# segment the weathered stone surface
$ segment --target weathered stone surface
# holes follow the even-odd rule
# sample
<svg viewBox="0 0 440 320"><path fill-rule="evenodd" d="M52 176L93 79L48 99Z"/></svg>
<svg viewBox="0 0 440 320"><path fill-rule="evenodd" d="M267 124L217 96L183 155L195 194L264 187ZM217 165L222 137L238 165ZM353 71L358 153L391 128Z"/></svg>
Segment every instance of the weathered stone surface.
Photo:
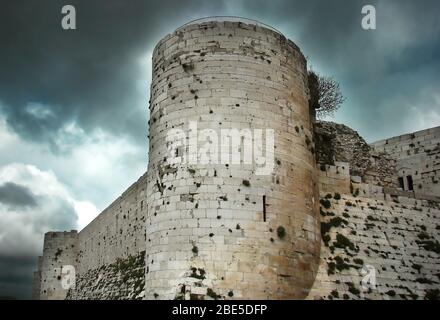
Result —
<svg viewBox="0 0 440 320"><path fill-rule="evenodd" d="M77 266L78 248L78 234L76 230L73 230L69 232L49 232L45 234L44 241L43 256L39 265L39 269L37 273L40 280L40 300L60 300L65 299L67 291L62 285L63 272L62 268L66 266Z"/></svg>
<svg viewBox="0 0 440 320"><path fill-rule="evenodd" d="M118 258L114 263L107 265L103 265L99 268L91 269L77 277L75 287L68 290L66 295L66 299L73 300L128 300L137 300L142 299L144 295L145 279L145 252L143 251L135 256L130 256L124 259Z"/></svg>
<svg viewBox="0 0 440 320"><path fill-rule="evenodd" d="M160 41L153 54L153 78L151 86L149 164L147 172L85 228L79 232L51 232L45 235L44 249L34 276L34 298L47 299L214 299L416 299L438 298L440 293L439 240L440 221L438 177L439 171L439 127L378 142L371 147L353 130L343 125L325 122L317 123L313 131L313 114L309 112L306 62L298 47L275 31L253 24L211 21L184 26ZM180 128L189 136L188 122L195 120L201 129L213 129L217 134L222 129L275 129L274 169L270 175L256 175L256 164L168 164L167 134L171 128ZM359 272L364 265L376 269L377 288L364 290L360 284L364 276ZM63 266L75 266L77 285L69 290L61 287ZM406 178L409 173L417 190L408 190L408 183L399 189L399 178ZM189 145L177 151L195 155Z"/></svg>
<svg viewBox="0 0 440 320"><path fill-rule="evenodd" d="M228 293L233 290L233 298L289 299L305 297L313 282L319 259L319 237L317 179L312 138L312 125L309 113L306 62L298 48L279 34L263 27L234 22L213 22L184 26L161 40L153 52L153 77L151 86L149 171L148 198L146 264L149 270L146 274L146 298L174 299L185 297L188 293L192 298L205 299L216 297L229 298ZM272 172L266 175L256 175L256 164L229 164L219 163L170 166L166 164L168 155L166 137L171 128L181 128L189 137L189 121L197 121L199 129L210 128L221 137L221 129L273 129L275 133L275 165ZM193 268L203 271L203 279L193 276ZM277 234L278 227L284 230L282 240ZM219 157L230 154L221 150ZM189 147L188 157L194 155Z"/></svg>
<svg viewBox="0 0 440 320"><path fill-rule="evenodd" d="M440 201L440 127L436 127L429 129L420 131L379 141L372 144L373 148L378 152L389 154L396 162L397 175L401 178L402 189L413 191L417 197L424 198L427 196L434 197L435 201ZM410 189L408 177L411 177L413 190Z"/></svg>
<svg viewBox="0 0 440 320"><path fill-rule="evenodd" d="M322 216L321 229L323 241L321 249L321 262L317 278L308 299L425 299L440 289L440 270L439 266L440 252L440 212L438 204L433 205L423 200L414 200L412 205L403 204L407 199L402 197L386 201L343 194L340 200L335 200L334 195L326 198L326 193L321 193L322 197L330 202L330 208L321 208ZM374 268L376 283L375 289L369 282L363 288L362 281L367 274L361 271L368 266Z"/></svg>
<svg viewBox="0 0 440 320"><path fill-rule="evenodd" d="M120 259L124 260L130 257L137 257L141 252L145 252L146 243L145 226L146 202L146 175L144 175L80 232L51 232L45 235L45 244L38 271L34 275L34 299L65 299L68 290L62 288L61 284L63 279L62 266L74 266L76 279L81 281L90 279L90 274L95 275L95 271L114 264ZM76 292L73 296L77 298L103 298L108 297L102 292L94 292L95 286L85 287L88 291L82 293ZM100 283L101 287L110 287L117 280L113 275L102 279ZM121 293L118 297L123 298L125 293ZM112 297L116 298L115 292Z"/></svg>
<svg viewBox="0 0 440 320"><path fill-rule="evenodd" d="M321 236L323 241L321 247L321 260L317 278L307 299L440 299L440 267L438 262L440 258L440 203L409 197L406 193L390 188L381 188L363 183L351 182L350 193L342 192L336 185L340 183L341 177L332 178L336 182L330 183L328 173L320 171L321 210ZM367 273L363 269L375 272L375 288L368 281L363 287L362 282ZM350 184L350 176L345 176L346 181ZM327 166L329 172L335 167Z"/></svg>
<svg viewBox="0 0 440 320"><path fill-rule="evenodd" d="M377 152L370 146L365 141L356 131L344 125L331 122L320 121L315 124L315 133L317 156L317 162L323 164L328 164L332 165L336 161L349 163L350 167L350 174L354 176L359 176L366 182L381 186L395 187L398 184L395 178L395 170L393 158L382 153Z"/></svg>

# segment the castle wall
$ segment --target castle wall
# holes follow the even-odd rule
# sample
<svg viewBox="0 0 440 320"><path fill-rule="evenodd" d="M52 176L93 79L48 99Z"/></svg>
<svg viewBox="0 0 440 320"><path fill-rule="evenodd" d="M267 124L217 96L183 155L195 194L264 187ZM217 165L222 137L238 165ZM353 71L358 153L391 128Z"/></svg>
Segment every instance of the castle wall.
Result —
<svg viewBox="0 0 440 320"><path fill-rule="evenodd" d="M76 280L76 286L68 292L67 299L142 299L144 288L145 260L145 244L146 240L145 229L145 219L147 208L146 201L147 175L144 174L107 208L78 234L78 243L79 247Z"/></svg>
<svg viewBox="0 0 440 320"><path fill-rule="evenodd" d="M350 192L350 179L349 164L344 162L335 162L335 165L327 165L321 164L319 170L320 168L319 177L319 190L331 190L338 193L347 194Z"/></svg>
<svg viewBox="0 0 440 320"><path fill-rule="evenodd" d="M321 189L321 230L323 242L321 248L321 261L317 277L308 299L420 299L440 297L440 276L438 263L440 256L440 210L438 203L407 197L404 193L392 195L384 193L385 188L360 183L352 182L351 193L338 193L341 189L335 188ZM371 286L370 275L375 277L375 287ZM327 178L319 180L327 181L328 177L324 171L320 173ZM362 283L363 278L365 283L363 288Z"/></svg>
<svg viewBox="0 0 440 320"><path fill-rule="evenodd" d="M397 182L395 166L395 161L388 155L376 151L354 130L345 125L332 122L322 121L317 121L314 126L316 145L316 157L319 166L334 165L338 162L345 162L350 164L350 174L359 177L362 182L385 187L394 188L397 186Z"/></svg>
<svg viewBox="0 0 440 320"><path fill-rule="evenodd" d="M39 261L39 266L34 275L34 299L62 299L66 298L71 299L134 299L139 298L143 295L145 266L145 219L147 207L146 202L147 175L144 174L107 208L80 232L48 232L45 237L43 256ZM62 287L63 277L62 267L66 265L73 265L76 285L67 289Z"/></svg>
<svg viewBox="0 0 440 320"><path fill-rule="evenodd" d="M132 185L117 199L79 233L79 260L78 271L79 275L96 268L113 263L119 258L124 258L138 255L141 251L145 251L145 219L147 207L146 202L147 176L145 173L139 180Z"/></svg>
<svg viewBox="0 0 440 320"><path fill-rule="evenodd" d="M297 46L274 30L258 25L235 22L212 21L185 25L160 41L153 53L153 78L151 83L149 166L145 174L80 232L50 232L45 235L43 255L34 276L33 298L48 299L355 299L363 298L408 299L439 298L440 288L438 260L440 255L439 160L440 154L439 127L374 143L373 150L356 132L345 126L329 123L317 124L318 169L316 165L313 127L313 113L309 112L306 61ZM225 161L224 156L234 152L228 144L234 140L222 141L222 130L250 129L253 157L256 150L256 129L263 130L261 156L273 157L273 169L267 161L269 172L258 173L264 164ZM170 154L169 132L178 128L183 135L182 144ZM69 277L64 271L66 266L74 266L75 286L68 289L60 285ZM374 271L376 287L361 285L365 277L362 270ZM249 152L243 142L247 136L243 132L238 134L240 140L238 154L242 161ZM209 164L203 164L198 152L202 146L205 154L218 154ZM267 129L274 132L274 149L267 148ZM404 185L402 189L396 188L395 163ZM184 163L170 163L168 159L181 156ZM414 190L409 190L408 174L413 178ZM202 129L210 129L208 138L200 135Z"/></svg>
<svg viewBox="0 0 440 320"><path fill-rule="evenodd" d="M153 71L150 125L149 176L146 261L146 298L151 299L262 298L303 298L312 284L317 266L320 246L317 206L318 196L312 132L308 107L308 96L306 62L296 45L274 31L257 26L234 22L210 22L185 26L161 40L153 53ZM186 136L194 134L189 129L189 121L197 121L199 129L212 129L219 138L221 129L275 129L274 172L268 175L257 175L255 163L234 165L221 163L168 165L167 134L173 128L182 129ZM189 144L180 151L190 157L194 155Z"/></svg>
<svg viewBox="0 0 440 320"><path fill-rule="evenodd" d="M122 258L118 258L112 263L102 265L98 268L91 268L82 272L76 279L76 286L68 291L66 297L67 300L139 300L144 297L145 275L145 250L134 255L125 256Z"/></svg>
<svg viewBox="0 0 440 320"><path fill-rule="evenodd" d="M45 234L44 239L43 257L41 267L40 300L61 300L65 298L68 288L62 285L64 283L68 284L68 280L64 276L68 276L65 268L69 268L69 266L76 266L78 261L77 259L78 253L78 235L77 231L73 230L70 232L49 232Z"/></svg>
<svg viewBox="0 0 440 320"><path fill-rule="evenodd" d="M413 189L416 197L435 196L440 198L440 127L436 127L383 140L373 143L372 145L376 151L385 152L392 156L397 161L396 168L398 172L398 176L402 178L403 188L405 190L411 189L407 176L412 176Z"/></svg>

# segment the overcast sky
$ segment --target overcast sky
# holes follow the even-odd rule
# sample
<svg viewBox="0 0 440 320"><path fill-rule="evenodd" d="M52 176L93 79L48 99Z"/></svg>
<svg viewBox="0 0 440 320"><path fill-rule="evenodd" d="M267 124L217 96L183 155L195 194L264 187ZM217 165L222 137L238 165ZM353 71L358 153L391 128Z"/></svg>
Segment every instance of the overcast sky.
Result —
<svg viewBox="0 0 440 320"><path fill-rule="evenodd" d="M193 19L213 15L231 15L257 19L278 29L299 46L307 58L310 67L321 74L333 76L341 85L346 101L333 119L355 129L369 142L388 137L440 125L440 4L436 1L327 1L269 1L265 0L249 1L194 0L126 1L119 0L63 1L12 0L2 2L0 9L0 296L30 297L32 272L36 267L36 256L42 252L44 231L80 229L120 194L146 170L148 157L147 129L149 90L151 75L151 53L158 40L181 25ZM367 32L361 28L361 7L366 4L374 4L377 11L377 30ZM61 27L61 7L67 4L75 5L77 13L77 30L64 31Z"/></svg>

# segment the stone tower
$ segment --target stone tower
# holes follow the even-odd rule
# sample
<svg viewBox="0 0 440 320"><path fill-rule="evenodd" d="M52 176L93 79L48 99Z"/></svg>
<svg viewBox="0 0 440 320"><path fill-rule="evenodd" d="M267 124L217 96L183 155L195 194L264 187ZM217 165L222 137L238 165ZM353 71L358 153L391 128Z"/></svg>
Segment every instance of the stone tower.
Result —
<svg viewBox="0 0 440 320"><path fill-rule="evenodd" d="M69 275L69 266L73 267L77 265L78 246L78 233L75 229L70 231L60 232L47 232L44 237L43 257L39 257L37 276L37 280L40 283L35 283L34 286L41 293L35 293L33 298L38 298L42 300L58 300L66 298L67 289L63 288L63 283L71 281L67 279Z"/></svg>
<svg viewBox="0 0 440 320"><path fill-rule="evenodd" d="M272 28L253 21L215 18L194 21L181 27L161 40L154 49L150 109L150 134L146 228L146 299L201 299L206 296L251 299L297 299L305 297L313 283L319 262L320 242L318 207L317 173L315 165L312 120L309 110L306 60L296 45ZM173 149L171 135L173 131L182 133L180 146ZM208 163L202 160L203 150L208 150L211 157ZM234 162L234 150L238 152L239 160ZM273 147L268 138L273 134ZM250 155L253 161L243 161ZM173 162L177 157L181 162Z"/></svg>

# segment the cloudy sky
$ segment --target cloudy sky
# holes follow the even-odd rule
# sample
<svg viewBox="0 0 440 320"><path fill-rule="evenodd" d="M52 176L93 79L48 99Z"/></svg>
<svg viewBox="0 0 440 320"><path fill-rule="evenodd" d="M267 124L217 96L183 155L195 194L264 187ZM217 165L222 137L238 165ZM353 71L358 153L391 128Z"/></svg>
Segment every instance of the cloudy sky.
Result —
<svg viewBox="0 0 440 320"><path fill-rule="evenodd" d="M248 1L194 0L124 1L120 0L62 1L11 0L2 2L0 9L0 296L30 297L32 272L36 265L36 256L42 252L42 235L49 230L80 229L120 194L146 170L148 155L147 129L149 90L151 75L151 54L156 42L177 27L193 19L215 15L233 15L256 19L275 27L300 46L313 70L337 79L347 100L335 116L334 120L348 125L360 132L369 142L395 135L440 125L440 6L437 1L405 1L401 0L373 1L274 1L260 0ZM361 7L366 4L375 5L377 12L377 30L367 32L361 28ZM75 5L77 13L77 29L66 31L61 28L61 7L67 4Z"/></svg>

